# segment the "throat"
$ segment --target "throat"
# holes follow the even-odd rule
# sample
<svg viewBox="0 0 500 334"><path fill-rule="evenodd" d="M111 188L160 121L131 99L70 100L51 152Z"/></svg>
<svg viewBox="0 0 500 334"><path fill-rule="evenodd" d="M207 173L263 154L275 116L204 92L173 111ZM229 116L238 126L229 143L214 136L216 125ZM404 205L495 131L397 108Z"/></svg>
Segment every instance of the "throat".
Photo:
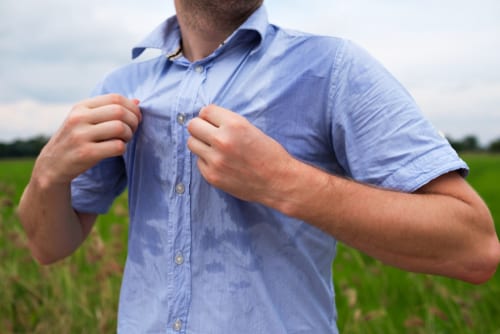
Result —
<svg viewBox="0 0 500 334"><path fill-rule="evenodd" d="M175 0L176 5L177 17L180 25L182 38L182 44L184 56L191 61L196 61L204 58L211 54L217 48L262 4L262 0L222 0L218 1L198 0Z"/></svg>
<svg viewBox="0 0 500 334"><path fill-rule="evenodd" d="M182 49L185 57L192 62L194 62L205 58L215 51L225 40L232 32L222 32L206 30L191 29L187 27L183 29L181 25L182 41Z"/></svg>

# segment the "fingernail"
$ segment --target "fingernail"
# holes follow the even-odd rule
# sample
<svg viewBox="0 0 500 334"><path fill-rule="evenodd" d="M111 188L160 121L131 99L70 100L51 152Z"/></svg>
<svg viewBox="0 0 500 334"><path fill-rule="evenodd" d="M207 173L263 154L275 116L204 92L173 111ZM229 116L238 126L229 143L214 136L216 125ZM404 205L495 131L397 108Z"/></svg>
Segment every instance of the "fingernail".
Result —
<svg viewBox="0 0 500 334"><path fill-rule="evenodd" d="M135 98L130 100L136 105L139 106L140 102L140 100ZM139 112L139 122L143 121L142 120L142 114L143 113ZM139 110L140 112L140 109Z"/></svg>

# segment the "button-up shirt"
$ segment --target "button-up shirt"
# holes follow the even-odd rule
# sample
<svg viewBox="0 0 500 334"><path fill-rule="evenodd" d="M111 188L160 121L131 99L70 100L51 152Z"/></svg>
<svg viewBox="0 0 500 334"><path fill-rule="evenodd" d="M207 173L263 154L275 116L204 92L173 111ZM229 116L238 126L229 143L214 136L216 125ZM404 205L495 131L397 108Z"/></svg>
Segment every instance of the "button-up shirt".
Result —
<svg viewBox="0 0 500 334"><path fill-rule="evenodd" d="M188 133L185 127L204 105L213 103L242 115L265 133L279 142L295 157L332 174L385 188L411 192L444 173L455 170L466 172L466 165L422 115L411 97L391 75L367 53L351 42L339 38L318 36L283 29L268 23L265 8L261 7L207 58L192 63L182 55L179 26L175 17L170 18L133 50L133 58L138 57L147 48L159 49L163 55L148 60L136 61L111 73L95 90L94 95L114 92L139 99L143 120L122 157L106 159L74 180L72 187L73 207L82 212L105 213L115 198L128 186L130 217L128 251L119 302L118 333L256 334L261 333L337 333L332 268L336 247L335 239L309 224L257 203L245 202L209 185L199 173L194 155L187 148Z"/></svg>

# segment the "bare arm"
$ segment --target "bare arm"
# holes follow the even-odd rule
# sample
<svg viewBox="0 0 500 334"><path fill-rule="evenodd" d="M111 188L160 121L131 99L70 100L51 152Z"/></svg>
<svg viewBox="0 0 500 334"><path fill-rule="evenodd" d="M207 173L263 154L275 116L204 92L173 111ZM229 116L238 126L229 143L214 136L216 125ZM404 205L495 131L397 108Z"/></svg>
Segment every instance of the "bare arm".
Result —
<svg viewBox="0 0 500 334"><path fill-rule="evenodd" d="M33 175L31 180L24 192L18 208L19 217L28 237L30 249L34 258L43 264L49 264L70 255L85 239L90 232L97 216L93 214L80 214L74 211L71 205L70 190L70 184L51 185L43 181L43 177Z"/></svg>
<svg viewBox="0 0 500 334"><path fill-rule="evenodd" d="M74 178L94 165L104 158L118 156L124 153L126 141L130 140L141 118L138 102L115 94L111 94L83 101L74 107L61 127L42 150L35 163L31 179L24 192L19 205L18 212L20 220L27 234L32 255L40 262L46 264L54 262L67 256L79 247L91 230L97 215L77 212L72 208L70 184Z"/></svg>
<svg viewBox="0 0 500 334"><path fill-rule="evenodd" d="M481 199L457 173L451 173L441 176L412 194L390 191L361 184L348 180L326 174L308 166L302 166L295 170L305 177L296 181L294 188L287 191L287 196L271 205L290 215L307 221L336 237L341 241L388 264L411 271L443 275L458 278L469 282L478 283L488 280L495 272L500 256L500 245L496 236L492 219L487 208ZM300 185L307 177L307 186L318 191L308 193L304 191L306 184Z"/></svg>
<svg viewBox="0 0 500 334"><path fill-rule="evenodd" d="M475 283L484 282L493 275L500 260L500 246L489 211L481 199L459 175L452 173L440 177L412 194L391 191L369 186L328 174L293 158L276 142L258 130L242 117L227 110L214 106L203 108L199 117L191 122L188 128L192 136L188 143L189 148L199 157L198 165L201 172L208 182L244 200L255 201L276 209L286 214L303 220L325 231L341 241L387 263L407 270L448 276Z"/></svg>

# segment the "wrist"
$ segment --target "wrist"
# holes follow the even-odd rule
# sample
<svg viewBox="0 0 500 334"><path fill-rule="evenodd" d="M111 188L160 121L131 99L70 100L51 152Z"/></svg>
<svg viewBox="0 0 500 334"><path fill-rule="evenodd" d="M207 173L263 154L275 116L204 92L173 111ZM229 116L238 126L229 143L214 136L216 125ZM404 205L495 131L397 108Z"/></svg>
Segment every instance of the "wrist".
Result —
<svg viewBox="0 0 500 334"><path fill-rule="evenodd" d="M276 181L268 201L267 205L275 209L288 216L304 220L309 218L307 212L311 213L317 201L316 195L320 191L325 188L329 181L329 175L316 168L291 157L284 165L284 166L277 176Z"/></svg>
<svg viewBox="0 0 500 334"><path fill-rule="evenodd" d="M48 165L44 163L44 157L39 157L36 161L32 173L30 183L31 184L38 189L43 191L48 190L55 187L67 187L71 185L71 180L68 180L64 175L59 175L57 171L57 167L53 166L50 164Z"/></svg>

